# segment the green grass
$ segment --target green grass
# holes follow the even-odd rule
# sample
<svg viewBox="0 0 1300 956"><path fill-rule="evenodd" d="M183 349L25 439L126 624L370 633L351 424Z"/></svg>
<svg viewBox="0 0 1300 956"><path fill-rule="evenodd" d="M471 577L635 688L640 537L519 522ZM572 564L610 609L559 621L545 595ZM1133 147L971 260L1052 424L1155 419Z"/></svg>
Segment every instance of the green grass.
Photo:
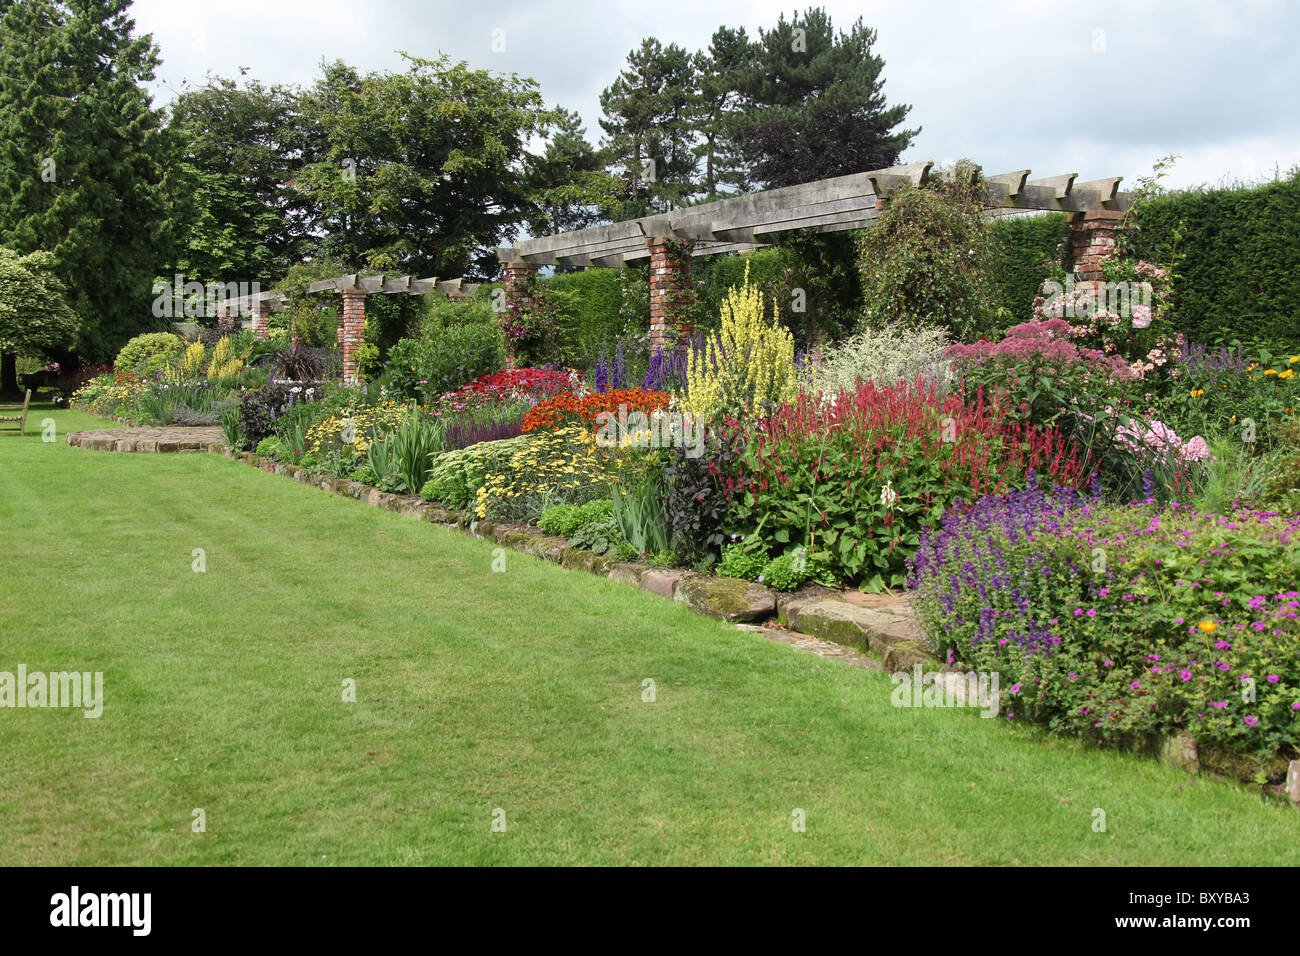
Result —
<svg viewBox="0 0 1300 956"><path fill-rule="evenodd" d="M895 709L887 679L694 616L679 604L510 552L504 573L492 572L493 546L210 455L115 454L65 447L63 431L104 423L39 407L27 438L0 432L0 670L91 670L105 674L105 709L98 721L71 710L0 709L0 864L688 864L692 863L953 864L1300 864L1300 814L1223 782L1195 778L1145 759L1080 747L966 711ZM39 423L53 415L60 441L41 442ZM191 833L192 809L206 811L207 833ZM793 809L806 811L807 832L791 831ZM1092 831L1094 807L1107 812L1107 832ZM657 702L641 701L646 677L658 684ZM493 809L505 810L506 832L491 832ZM192 571L194 548L206 551L206 573ZM357 703L341 700L347 678L357 681Z"/></svg>

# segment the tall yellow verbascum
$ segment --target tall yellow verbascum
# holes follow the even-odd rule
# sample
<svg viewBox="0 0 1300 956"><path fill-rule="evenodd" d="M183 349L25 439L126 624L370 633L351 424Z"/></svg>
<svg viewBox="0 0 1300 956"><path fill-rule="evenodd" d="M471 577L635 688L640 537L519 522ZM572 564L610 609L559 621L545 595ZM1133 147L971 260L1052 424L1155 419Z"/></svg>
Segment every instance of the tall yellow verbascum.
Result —
<svg viewBox="0 0 1300 956"><path fill-rule="evenodd" d="M794 359L794 345L792 335L778 323L775 308L770 321L767 317L763 292L749 281L749 266L747 262L742 285L730 289L721 306L721 329L706 341L703 350L689 354L686 377L687 402L694 413L708 421L716 421L724 416L753 414L766 403L780 403L795 399L798 387Z"/></svg>

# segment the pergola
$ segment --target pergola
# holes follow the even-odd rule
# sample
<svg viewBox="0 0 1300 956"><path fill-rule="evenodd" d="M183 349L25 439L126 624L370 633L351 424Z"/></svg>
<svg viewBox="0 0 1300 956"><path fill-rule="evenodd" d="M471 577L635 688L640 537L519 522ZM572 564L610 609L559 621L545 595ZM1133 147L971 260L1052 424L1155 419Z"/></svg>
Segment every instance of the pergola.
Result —
<svg viewBox="0 0 1300 956"><path fill-rule="evenodd" d="M934 163L919 162L721 199L647 217L524 240L496 251L503 266L507 302L526 301L527 280L543 265L574 267L621 267L649 260L651 279L651 347L670 344L676 294L686 290L691 257L747 251L775 243L783 233L806 229L827 233L871 227L895 194L906 188L926 185ZM1131 194L1118 191L1120 176L1078 182L1077 172L1031 180L1029 169L982 177L985 214L994 216L1027 211L1071 212L1075 261L1082 279L1100 278L1100 260L1112 252L1119 221L1131 204ZM446 292L452 295L469 294L476 286L459 279L365 276L350 274L309 284L308 292L338 291L344 300L338 330L346 379L356 380L356 352L364 336L364 299L369 294ZM254 317L254 329L265 329L269 313L287 307L287 299L275 292L245 297ZM972 184L981 180L978 168L970 170Z"/></svg>
<svg viewBox="0 0 1300 956"><path fill-rule="evenodd" d="M872 227L892 196L905 188L925 185L935 164L920 162L722 199L634 220L521 241L497 252L505 271L508 298L528 274L545 264L580 268L622 266L649 259L651 278L651 343L662 348L670 339L674 294L685 289L690 257L748 251L778 241L781 234L803 229L832 232ZM1078 221L1113 221L1120 218L1131 204L1131 194L1118 192L1121 176L1079 182L1077 172L1031 180L1029 169L982 177L985 209L990 216L1025 211L1060 211L1077 214ZM981 180L978 168L970 170L972 184Z"/></svg>

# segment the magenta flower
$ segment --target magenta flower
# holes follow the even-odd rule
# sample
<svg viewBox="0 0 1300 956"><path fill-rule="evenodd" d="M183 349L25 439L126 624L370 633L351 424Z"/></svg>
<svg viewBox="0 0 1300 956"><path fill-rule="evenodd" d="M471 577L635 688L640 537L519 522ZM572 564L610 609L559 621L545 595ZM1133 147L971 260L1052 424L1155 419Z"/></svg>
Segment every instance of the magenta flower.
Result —
<svg viewBox="0 0 1300 956"><path fill-rule="evenodd" d="M1247 716L1243 718L1247 726L1254 726L1258 724L1259 718L1256 716Z"/></svg>
<svg viewBox="0 0 1300 956"><path fill-rule="evenodd" d="M1139 689L1140 685L1140 680L1135 680L1130 683L1130 688L1134 690Z"/></svg>
<svg viewBox="0 0 1300 956"><path fill-rule="evenodd" d="M1191 680L1192 675L1191 671L1185 668L1179 671L1179 675L1184 682Z"/></svg>

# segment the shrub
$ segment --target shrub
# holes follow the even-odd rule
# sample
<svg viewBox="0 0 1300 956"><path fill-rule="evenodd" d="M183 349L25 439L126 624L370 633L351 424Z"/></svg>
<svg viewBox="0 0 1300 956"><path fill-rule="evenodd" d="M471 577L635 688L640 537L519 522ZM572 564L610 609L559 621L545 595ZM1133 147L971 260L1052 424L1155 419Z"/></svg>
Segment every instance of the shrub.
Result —
<svg viewBox="0 0 1300 956"><path fill-rule="evenodd" d="M1025 482L1030 472L1046 473L1062 483L1077 484L1087 479L1082 463L1055 429L1039 431L1010 417L1004 405L978 398L968 405L958 395L941 393L934 384L920 381L880 388L869 382L825 400L804 393L773 416L740 426L746 445L737 477L724 483L734 505L727 519L731 531L745 534L752 548L760 541L771 556L807 549L811 559L824 555L834 573L871 591L903 584L905 557L917 547L923 527L935 522L951 504Z"/></svg>
<svg viewBox="0 0 1300 956"><path fill-rule="evenodd" d="M787 401L797 392L793 339L776 321L766 319L763 293L749 282L746 267L744 284L730 290L722 305L720 331L704 340L703 347L689 354L687 372L687 399L692 410L707 421L719 421L726 416L754 415L765 405Z"/></svg>
<svg viewBox="0 0 1300 956"><path fill-rule="evenodd" d="M558 293L558 300L562 305L562 314L559 318L560 350L575 357L593 355L604 345L623 333L626 323L623 313L623 295L624 269L593 268L571 273L558 274L541 281L541 285Z"/></svg>
<svg viewBox="0 0 1300 956"><path fill-rule="evenodd" d="M582 505L562 504L550 506L544 510L538 520L538 528L549 535L569 537L585 524L612 518L614 514L614 503L606 498L588 502Z"/></svg>
<svg viewBox="0 0 1300 956"><path fill-rule="evenodd" d="M765 565L757 578L758 582L778 591L792 591L803 585L813 576L809 566L806 553L786 554L774 558Z"/></svg>
<svg viewBox="0 0 1300 956"><path fill-rule="evenodd" d="M1062 245L1068 243L1070 233L1068 213L1053 212L1040 215L1002 217L993 221L994 253L992 263L992 276L996 290L997 319L981 332L986 335L999 335L1011 325L1031 320L1034 299L1039 295L1044 282L1054 277L1060 259Z"/></svg>
<svg viewBox="0 0 1300 956"><path fill-rule="evenodd" d="M499 469L498 461L508 461L513 454L527 446L532 440L528 435L517 438L476 444L463 449L444 452L433 459L428 479L419 494L428 500L437 501L457 509L464 509L476 500L478 491L483 485L488 471Z"/></svg>
<svg viewBox="0 0 1300 956"><path fill-rule="evenodd" d="M419 398L426 403L432 403L444 394L500 368L504 359L499 332L489 324L469 324L431 332L416 339L402 339L390 350L384 376L395 397L402 399Z"/></svg>
<svg viewBox="0 0 1300 956"><path fill-rule="evenodd" d="M744 544L738 541L722 547L720 561L715 565L716 574L752 581L756 581L769 561L767 554L762 551L746 550Z"/></svg>
<svg viewBox="0 0 1300 956"><path fill-rule="evenodd" d="M1239 341L1252 350L1262 347L1295 355L1300 347L1300 168L1292 168L1276 181L1258 185L1217 188L1200 187L1154 196L1142 205L1133 239L1136 250L1146 257L1166 261L1176 248L1179 260L1173 323L1197 341L1226 346Z"/></svg>
<svg viewBox="0 0 1300 956"><path fill-rule="evenodd" d="M323 394L323 386L319 383L304 383L300 384L278 383L244 391L239 394L237 410L238 427L246 447L254 446L263 439L274 433L276 422L294 407L315 400Z"/></svg>
<svg viewBox="0 0 1300 956"><path fill-rule="evenodd" d="M915 606L932 644L950 660L977 670L1000 672L1005 704L1014 716L1103 741L1127 743L1146 735L1191 731L1198 739L1259 757L1294 757L1300 733L1300 591L1300 551L1293 546L1300 519L1240 511L1228 516L1204 515L1190 509L1105 506L1060 488L1050 493L1033 488L980 500L970 511L952 511L922 544L911 563Z"/></svg>
<svg viewBox="0 0 1300 956"><path fill-rule="evenodd" d="M291 345L288 349L275 353L271 360L273 370L277 378L295 382L315 381L321 378L324 362L321 350L303 345Z"/></svg>
<svg viewBox="0 0 1300 956"><path fill-rule="evenodd" d="M920 374L945 382L949 376L951 362L943 355L948 343L946 332L936 327L919 326L915 328L894 325L878 329L867 328L855 334L826 353L820 365L807 368L807 377L815 390L834 393L842 389L854 389L859 381L871 381L884 387L903 380L912 381Z"/></svg>
<svg viewBox="0 0 1300 956"><path fill-rule="evenodd" d="M496 517L522 521L536 516L552 503L581 503L608 496L611 490L612 453L598 447L591 430L576 425L521 437L509 456L495 456L476 495L474 509L479 518ZM508 442L493 442L488 447L506 445Z"/></svg>
<svg viewBox="0 0 1300 956"><path fill-rule="evenodd" d="M115 370L146 375L158 372L165 368L169 361L185 348L185 341L178 336L171 333L160 332L143 334L131 338L119 351L114 361Z"/></svg>
<svg viewBox="0 0 1300 956"><path fill-rule="evenodd" d="M670 547L681 560L688 563L707 563L716 558L724 541L723 527L739 468L743 442L737 429L719 429L706 432L703 454L692 456L684 445L669 449L663 475L663 510L670 532Z"/></svg>
<svg viewBox="0 0 1300 956"><path fill-rule="evenodd" d="M965 174L965 182L935 180L921 188L906 188L894 195L872 228L859 233L858 250L864 302L864 325L875 328L895 323L936 325L946 329L954 340L967 340L985 331L993 318L995 287L990 277L996 251L991 224L983 215L981 186L971 181L969 166L958 164L956 175Z"/></svg>

